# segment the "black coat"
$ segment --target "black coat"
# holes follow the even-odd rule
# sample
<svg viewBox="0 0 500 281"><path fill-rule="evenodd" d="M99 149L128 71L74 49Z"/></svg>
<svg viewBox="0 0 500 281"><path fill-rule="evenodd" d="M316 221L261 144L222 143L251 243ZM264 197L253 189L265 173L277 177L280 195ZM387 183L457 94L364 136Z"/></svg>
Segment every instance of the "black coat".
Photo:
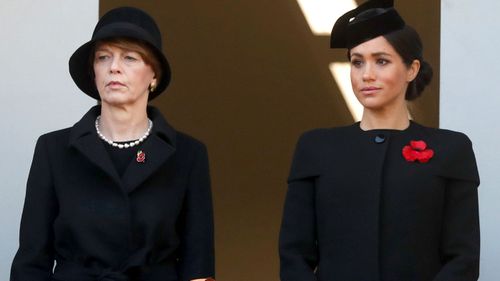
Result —
<svg viewBox="0 0 500 281"><path fill-rule="evenodd" d="M298 142L288 182L289 186L286 199L280 236L281 281L468 281L477 280L479 272L479 252L480 244L477 189L479 182L475 159L470 140L463 134L446 130L427 128L412 122L407 130L378 130L362 131L357 123L348 127L315 130L305 133ZM428 163L409 162L402 156L402 149L413 140L423 140L435 153Z"/></svg>
<svg viewBox="0 0 500 281"><path fill-rule="evenodd" d="M28 181L20 233L20 247L14 259L11 272L11 281L48 281L132 280L163 281L185 280L214 276L213 217L207 154L204 144L171 128L156 109L148 107L148 115L154 125L150 135L140 147L147 156L144 164L133 160L121 178L117 172L102 141L97 137L94 122L101 109L96 106L71 128L54 132L41 136L37 143ZM57 264L53 272L54 260Z"/></svg>

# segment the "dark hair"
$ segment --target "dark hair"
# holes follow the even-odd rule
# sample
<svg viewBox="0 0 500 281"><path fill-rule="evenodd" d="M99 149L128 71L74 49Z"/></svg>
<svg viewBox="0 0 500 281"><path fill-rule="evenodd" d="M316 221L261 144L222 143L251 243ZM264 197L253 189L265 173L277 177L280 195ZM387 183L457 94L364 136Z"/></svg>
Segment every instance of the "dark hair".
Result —
<svg viewBox="0 0 500 281"><path fill-rule="evenodd" d="M413 100L420 96L425 87L430 83L433 73L432 67L423 59L423 45L419 35L412 27L406 25L404 28L384 35L383 36L391 45L402 58L403 61L409 68L415 59L420 61L420 69L415 79L409 83L405 96L405 100Z"/></svg>

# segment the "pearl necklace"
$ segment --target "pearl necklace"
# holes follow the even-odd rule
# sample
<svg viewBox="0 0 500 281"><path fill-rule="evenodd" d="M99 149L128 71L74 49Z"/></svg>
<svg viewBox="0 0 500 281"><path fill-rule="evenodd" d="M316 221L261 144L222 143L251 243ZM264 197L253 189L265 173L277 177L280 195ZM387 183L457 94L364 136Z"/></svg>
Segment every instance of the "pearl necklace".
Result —
<svg viewBox="0 0 500 281"><path fill-rule="evenodd" d="M132 147L136 146L144 141L149 135L153 126L153 122L148 118L148 128L144 134L143 136L138 139L137 140L122 144L109 140L100 132L99 125L100 117L99 115L96 119L95 124L96 131L99 137L106 142L114 147L118 147L120 149Z"/></svg>

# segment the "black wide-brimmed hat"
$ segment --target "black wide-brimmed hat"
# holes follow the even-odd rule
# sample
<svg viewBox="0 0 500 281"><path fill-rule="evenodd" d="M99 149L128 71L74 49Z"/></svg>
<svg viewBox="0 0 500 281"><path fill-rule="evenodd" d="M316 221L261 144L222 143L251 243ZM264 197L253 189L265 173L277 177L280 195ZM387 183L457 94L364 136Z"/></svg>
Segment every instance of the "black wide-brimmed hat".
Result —
<svg viewBox="0 0 500 281"><path fill-rule="evenodd" d="M86 94L100 101L100 97L96 87L94 78L89 60L94 47L95 43L100 40L115 38L124 38L137 40L146 44L154 53L161 66L162 70L161 78L155 90L149 94L149 100L153 99L164 91L167 87L171 78L171 71L167 60L162 51L162 41L160 31L153 18L143 11L139 9L130 7L120 7L107 12L98 22L95 28L90 41L84 44L76 50L70 58L69 63L69 70L72 78L78 87Z"/></svg>
<svg viewBox="0 0 500 281"><path fill-rule="evenodd" d="M346 48L350 49L366 41L404 28L406 24L400 15L393 7L393 0L372 0L364 3L352 10L346 13L337 20L333 27L331 34L330 48Z"/></svg>

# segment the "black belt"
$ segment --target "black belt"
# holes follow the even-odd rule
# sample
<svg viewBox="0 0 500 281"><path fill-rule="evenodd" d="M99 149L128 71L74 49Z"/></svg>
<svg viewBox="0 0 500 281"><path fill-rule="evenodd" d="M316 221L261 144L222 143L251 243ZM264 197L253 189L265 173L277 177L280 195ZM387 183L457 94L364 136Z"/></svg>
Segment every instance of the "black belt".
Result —
<svg viewBox="0 0 500 281"><path fill-rule="evenodd" d="M149 280L154 281L158 280L173 281L177 281L177 273L173 264L165 264L149 266L132 267L122 271L105 268L95 268L85 267L79 263L69 262L62 262L57 264L54 273L53 280L60 281L126 281Z"/></svg>

